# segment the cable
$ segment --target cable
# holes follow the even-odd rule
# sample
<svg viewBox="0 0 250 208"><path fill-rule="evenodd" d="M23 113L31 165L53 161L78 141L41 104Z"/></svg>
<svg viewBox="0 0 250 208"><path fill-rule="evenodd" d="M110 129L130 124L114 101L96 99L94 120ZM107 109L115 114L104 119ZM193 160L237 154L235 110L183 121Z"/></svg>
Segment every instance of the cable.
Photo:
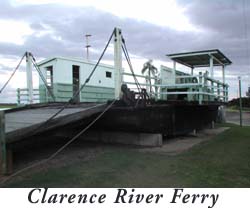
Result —
<svg viewBox="0 0 250 208"><path fill-rule="evenodd" d="M140 91L139 89L139 94L141 89L142 92L142 90L141 86L137 79L132 66L131 59L130 59L128 51L126 45L124 38L122 36L123 43L122 48L124 52L125 56L130 67L131 72L134 78L135 82L137 82L138 86L137 85L137 89L139 85ZM148 93L146 91L146 95L149 97ZM124 48L123 46L124 44Z"/></svg>
<svg viewBox="0 0 250 208"><path fill-rule="evenodd" d="M67 103L63 105L61 109L60 109L48 119L45 122L41 123L42 124L38 126L37 129L41 128L47 124L54 118L59 114L67 107L68 107L77 95L79 94L89 81L96 69L100 62L103 57L103 56L107 49L114 34L114 30L115 31L114 29L102 53L93 69L88 77L85 81L84 83L78 91L72 96ZM35 131L37 131L36 129Z"/></svg>
<svg viewBox="0 0 250 208"><path fill-rule="evenodd" d="M128 54L126 52L123 46L122 45L122 49L124 53L124 54L129 66L130 70L135 81L136 86L139 92L140 92L141 88L141 87L134 73L133 69L129 60Z"/></svg>
<svg viewBox="0 0 250 208"><path fill-rule="evenodd" d="M55 101L55 97L51 89L48 85L47 82L40 69L36 62L34 57L33 54L30 53L30 54L32 57L32 62L38 73L42 80L45 85L45 86L53 100L54 101Z"/></svg>
<svg viewBox="0 0 250 208"><path fill-rule="evenodd" d="M3 86L0 91L0 95L2 92L5 88L14 75L21 64L23 60L26 55L26 52L22 57L15 69L12 73L11 75L7 81Z"/></svg>
<svg viewBox="0 0 250 208"><path fill-rule="evenodd" d="M140 90L142 89L139 82L138 81L136 77L133 69L131 60L128 52L124 38L122 36L123 43L122 48L125 55L125 57L129 65L130 69L135 81L140 89Z"/></svg>
<svg viewBox="0 0 250 208"><path fill-rule="evenodd" d="M114 34L115 30L114 29L103 51L96 64L92 71L88 77L85 81L83 85L82 85L80 89L78 89L78 90L73 97L73 98L81 92L82 90L89 81L96 69L100 62L103 57L103 56L105 53ZM71 102L71 99L70 100Z"/></svg>
<svg viewBox="0 0 250 208"><path fill-rule="evenodd" d="M96 118L82 130L73 137L66 143L61 147L54 153L49 156L49 157L31 165L24 168L9 176L5 179L2 182L1 180L1 185L5 184L8 181L14 177L28 170L37 166L48 162L55 157L61 152L69 145L82 135L85 132L102 117L105 113L106 112L112 107L116 100L117 99L114 99Z"/></svg>

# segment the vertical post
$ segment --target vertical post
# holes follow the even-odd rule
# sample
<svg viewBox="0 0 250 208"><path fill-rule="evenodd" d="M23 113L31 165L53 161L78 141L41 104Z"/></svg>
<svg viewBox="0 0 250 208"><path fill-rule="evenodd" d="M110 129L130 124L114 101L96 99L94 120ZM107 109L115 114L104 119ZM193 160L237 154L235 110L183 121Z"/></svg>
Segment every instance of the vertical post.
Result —
<svg viewBox="0 0 250 208"><path fill-rule="evenodd" d="M219 101L220 99L220 83L217 83L217 95Z"/></svg>
<svg viewBox="0 0 250 208"><path fill-rule="evenodd" d="M208 71L207 70L204 74L204 92L207 93L208 91L207 83L208 83L207 79L208 75ZM209 98L206 94L204 97L206 98L203 100L209 101L208 97Z"/></svg>
<svg viewBox="0 0 250 208"><path fill-rule="evenodd" d="M115 71L114 75L115 81L115 98L121 98L122 94L121 93L122 75L122 38L121 29L117 28L115 28L114 48L114 61Z"/></svg>
<svg viewBox="0 0 250 208"><path fill-rule="evenodd" d="M6 148L5 131L5 118L4 111L0 111L0 149L1 147L0 152L1 150L0 155L1 166L0 169L1 167L1 172L2 174L6 174L7 172L7 159Z"/></svg>
<svg viewBox="0 0 250 208"><path fill-rule="evenodd" d="M191 74L193 77L193 73L194 67L191 67Z"/></svg>
<svg viewBox="0 0 250 208"><path fill-rule="evenodd" d="M214 76L213 61L213 57L214 56L210 55L210 77L212 78L211 85L211 91L213 95L211 97L213 100L214 96L214 81L213 83Z"/></svg>
<svg viewBox="0 0 250 208"><path fill-rule="evenodd" d="M20 93L20 88L17 88L17 103L19 106L21 102Z"/></svg>
<svg viewBox="0 0 250 208"><path fill-rule="evenodd" d="M173 61L173 75L174 83L172 84L176 84L176 61Z"/></svg>
<svg viewBox="0 0 250 208"><path fill-rule="evenodd" d="M213 65L213 58L210 54L210 66L209 64L210 68L210 75L213 80L214 76Z"/></svg>
<svg viewBox="0 0 250 208"><path fill-rule="evenodd" d="M225 65L223 65L222 68L222 79L224 85L225 83Z"/></svg>
<svg viewBox="0 0 250 208"><path fill-rule="evenodd" d="M222 68L222 75L223 89L223 97L225 98L223 98L226 103L227 98L226 100L226 92L227 88L225 84L225 65L223 65Z"/></svg>
<svg viewBox="0 0 250 208"><path fill-rule="evenodd" d="M32 72L32 65L31 54L30 52L26 52L26 72L27 84L28 96L28 100L31 105L33 102L33 87Z"/></svg>
<svg viewBox="0 0 250 208"><path fill-rule="evenodd" d="M228 89L229 85L228 87L227 83L225 88L226 92L225 97L226 95L225 99L226 103L228 100Z"/></svg>
<svg viewBox="0 0 250 208"><path fill-rule="evenodd" d="M202 104L203 100L203 96L202 92L203 94L202 89L203 88L202 81L202 72L199 72L199 85L202 85L200 86L199 87L199 104Z"/></svg>
<svg viewBox="0 0 250 208"><path fill-rule="evenodd" d="M242 128L242 104L241 89L241 77L240 76L238 77L239 81L239 104L240 118L240 125Z"/></svg>

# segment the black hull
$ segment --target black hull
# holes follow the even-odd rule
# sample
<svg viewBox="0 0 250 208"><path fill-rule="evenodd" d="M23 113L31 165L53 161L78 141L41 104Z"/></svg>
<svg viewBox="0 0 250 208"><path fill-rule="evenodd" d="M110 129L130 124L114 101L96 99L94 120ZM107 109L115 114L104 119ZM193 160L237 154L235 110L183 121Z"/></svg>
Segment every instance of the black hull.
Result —
<svg viewBox="0 0 250 208"><path fill-rule="evenodd" d="M189 104L191 105L183 104L158 104L154 105L141 108L123 107L114 107L104 114L104 116L95 124L95 128L102 130L109 131L126 131L133 132L156 133L160 133L169 136L184 134L188 133L194 130L194 129L198 130L211 125L212 121L216 120L218 108L219 105L207 105Z"/></svg>

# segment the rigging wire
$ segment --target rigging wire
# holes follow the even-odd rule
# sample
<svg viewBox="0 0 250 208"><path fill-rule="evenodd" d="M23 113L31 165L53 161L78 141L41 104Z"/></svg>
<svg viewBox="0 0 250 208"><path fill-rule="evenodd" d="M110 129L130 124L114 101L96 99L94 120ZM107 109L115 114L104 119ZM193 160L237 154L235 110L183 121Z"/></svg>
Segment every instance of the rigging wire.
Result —
<svg viewBox="0 0 250 208"><path fill-rule="evenodd" d="M123 51L128 64L133 77L135 81L136 86L138 90L139 93L141 89L141 87L134 73L131 63L129 62L129 58L127 54L126 53L125 48L124 50L124 46L122 46L122 49Z"/></svg>
<svg viewBox="0 0 250 208"><path fill-rule="evenodd" d="M83 129L73 137L61 147L55 152L52 154L47 158L33 164L22 169L7 177L7 178L0 182L1 185L5 184L5 183L13 178L18 175L30 169L38 166L48 162L54 158L68 146L77 139L92 126L102 117L105 113L106 112L112 107L116 100L115 98L97 117L89 124Z"/></svg>
<svg viewBox="0 0 250 208"><path fill-rule="evenodd" d="M126 46L125 40L122 36L122 41L123 39L122 44L123 42L122 49L123 51L126 59L128 63L130 69L134 79L137 87L139 91L139 93L142 89L140 84L136 77L135 73L134 72L131 60Z"/></svg>
<svg viewBox="0 0 250 208"><path fill-rule="evenodd" d="M124 52L125 56L126 59L129 64L131 72L134 78L136 84L137 83L140 89L139 92L142 92L142 88L137 78L136 77L136 76L133 69L131 60L126 46L125 40L123 38L123 43L122 48ZM146 95L149 97L148 93L146 91Z"/></svg>
<svg viewBox="0 0 250 208"><path fill-rule="evenodd" d="M1 94L8 84L13 77L16 72L20 66L23 60L26 55L26 53L25 53L20 60L18 64L14 70L9 78L3 86L0 91L0 95Z"/></svg>
<svg viewBox="0 0 250 208"><path fill-rule="evenodd" d="M103 51L101 55L98 60L93 69L87 78L84 83L74 94L69 100L66 104L65 104L55 113L49 118L38 126L37 130L35 130L35 132L41 128L46 125L53 119L58 115L66 108L72 103L76 96L80 95L79 94L84 88L91 78L100 62L102 59L110 43L114 34L114 29L106 45L105 46Z"/></svg>
<svg viewBox="0 0 250 208"><path fill-rule="evenodd" d="M78 133L67 142L54 153L46 159L44 159L40 161L22 169L11 175L2 181L1 184L5 183L14 177L32 168L37 166L48 162L55 157L61 152L68 146L78 138L93 125L112 107L116 100L117 99L114 99L94 120ZM113 31L98 61L88 77L85 81L83 85L81 87L72 97L63 107L44 122L38 127L40 128L44 125L45 125L51 120L55 117L67 107L75 97L79 94L89 81L96 69L104 55L111 40L114 34L114 31ZM130 67L130 69L134 77L136 83L137 83L139 88L141 88L137 79L134 73L129 55L125 43L123 49L126 58Z"/></svg>
<svg viewBox="0 0 250 208"><path fill-rule="evenodd" d="M36 69L44 84L49 93L53 100L54 101L55 101L55 97L52 90L51 89L48 85L48 84L39 67L37 63L36 62L35 58L34 58L33 54L30 53L30 54L32 57L32 61L33 65Z"/></svg>
<svg viewBox="0 0 250 208"><path fill-rule="evenodd" d="M40 161L22 169L13 174L2 181L1 184L3 184L10 180L12 178L24 172L29 169L45 163L49 161L55 157L69 145L73 142L86 131L97 121L103 116L105 112L109 110L113 105L115 103L116 99L114 99L93 121L86 127L77 134L61 147L54 153L49 157L46 159ZM114 34L114 29L98 61L80 89L76 92L68 102L58 111L54 114L48 119L39 126L35 131L36 131L41 128L45 125L55 117L67 107L75 97L76 96L77 96L86 85L87 84L94 73L96 69L104 55L111 40Z"/></svg>

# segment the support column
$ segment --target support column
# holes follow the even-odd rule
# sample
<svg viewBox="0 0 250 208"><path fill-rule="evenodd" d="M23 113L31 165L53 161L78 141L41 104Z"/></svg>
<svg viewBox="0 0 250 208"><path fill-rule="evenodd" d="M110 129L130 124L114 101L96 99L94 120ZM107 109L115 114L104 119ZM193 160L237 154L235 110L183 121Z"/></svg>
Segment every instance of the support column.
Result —
<svg viewBox="0 0 250 208"><path fill-rule="evenodd" d="M223 93L222 93L224 97L223 98L223 99L226 103L226 96L225 98L226 94L225 90L226 92L225 79L225 65L223 65L222 68L222 78L223 86L222 84Z"/></svg>
<svg viewBox="0 0 250 208"><path fill-rule="evenodd" d="M199 97L198 95L199 99L199 104L202 104L203 100L203 89L202 76L202 72L199 72L199 84L202 86L199 86Z"/></svg>
<svg viewBox="0 0 250 208"><path fill-rule="evenodd" d="M221 84L217 83L217 96L219 101L221 97L220 96L220 85Z"/></svg>
<svg viewBox="0 0 250 208"><path fill-rule="evenodd" d="M172 84L176 84L176 61L173 61L173 77L174 83Z"/></svg>
<svg viewBox="0 0 250 208"><path fill-rule="evenodd" d="M114 48L114 66L115 70L114 74L115 82L115 98L121 98L122 96L121 89L122 81L122 40L121 33L122 35L121 29L117 28L115 28Z"/></svg>
<svg viewBox="0 0 250 208"><path fill-rule="evenodd" d="M208 85L207 87L208 83L208 79L207 81L208 73L208 72L207 70L204 74L204 82L203 80L204 86L204 90L203 90L206 94L208 91ZM204 95L204 99L205 101L209 101L209 96L208 95Z"/></svg>
<svg viewBox="0 0 250 208"><path fill-rule="evenodd" d="M193 73L194 67L191 67L191 74L193 77Z"/></svg>
<svg viewBox="0 0 250 208"><path fill-rule="evenodd" d="M214 75L213 64L213 57L214 56L210 55L210 76L213 80L214 79ZM211 84L211 94L212 92L213 96L211 96L213 102L214 98L214 83L212 79Z"/></svg>
<svg viewBox="0 0 250 208"><path fill-rule="evenodd" d="M213 64L213 58L210 54L210 66L209 64L210 68L210 77L213 78L214 78Z"/></svg>
<svg viewBox="0 0 250 208"><path fill-rule="evenodd" d="M26 75L27 83L28 97L28 101L31 105L33 102L33 87L32 72L32 63L31 58L32 60L31 54L30 52L26 52Z"/></svg>
<svg viewBox="0 0 250 208"><path fill-rule="evenodd" d="M222 68L222 76L223 84L225 84L225 65L223 65Z"/></svg>

